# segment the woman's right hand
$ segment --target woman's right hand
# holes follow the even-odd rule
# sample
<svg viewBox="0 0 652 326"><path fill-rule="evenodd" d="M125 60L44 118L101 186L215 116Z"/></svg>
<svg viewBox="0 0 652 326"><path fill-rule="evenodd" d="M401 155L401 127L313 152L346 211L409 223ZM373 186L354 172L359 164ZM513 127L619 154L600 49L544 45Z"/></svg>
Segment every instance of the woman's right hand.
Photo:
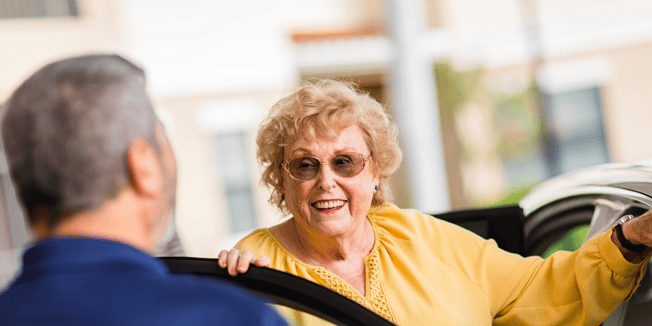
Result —
<svg viewBox="0 0 652 326"><path fill-rule="evenodd" d="M218 256L218 265L222 268L227 268L227 272L232 276L235 276L239 273L245 273L248 269L250 264L252 263L256 266L261 267L270 267L271 261L269 257L265 255L259 257L255 257L254 253L248 250L243 250L241 253L238 249L234 248L229 251L223 249Z"/></svg>

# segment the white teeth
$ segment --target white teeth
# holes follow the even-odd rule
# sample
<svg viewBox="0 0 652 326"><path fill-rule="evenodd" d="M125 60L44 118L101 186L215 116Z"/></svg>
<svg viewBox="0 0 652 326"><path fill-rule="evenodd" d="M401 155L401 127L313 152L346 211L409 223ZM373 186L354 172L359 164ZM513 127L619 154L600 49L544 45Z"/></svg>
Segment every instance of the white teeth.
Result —
<svg viewBox="0 0 652 326"><path fill-rule="evenodd" d="M316 208L321 209L329 209L342 206L343 204L344 206L345 201L341 200L334 200L336 201L332 201L318 202L313 204Z"/></svg>

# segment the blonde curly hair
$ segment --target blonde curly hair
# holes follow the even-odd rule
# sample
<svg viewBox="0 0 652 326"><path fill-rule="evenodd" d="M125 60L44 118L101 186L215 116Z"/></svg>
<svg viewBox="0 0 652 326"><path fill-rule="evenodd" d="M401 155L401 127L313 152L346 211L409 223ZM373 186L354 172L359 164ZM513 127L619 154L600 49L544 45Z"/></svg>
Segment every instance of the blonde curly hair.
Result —
<svg viewBox="0 0 652 326"><path fill-rule="evenodd" d="M309 140L314 139L316 134L336 138L340 131L352 125L356 125L360 129L371 154L373 173L379 177L378 189L372 199L372 206L376 206L392 200L392 195L388 183L388 177L396 171L402 159L402 155L398 142L398 129L380 104L353 84L332 80L320 80L305 83L294 92L276 103L261 124L257 136L257 157L263 168L261 183L272 190L269 202L277 206L284 213L288 214L288 207L280 191L283 183L282 164L284 160L284 149L297 137L305 137Z"/></svg>

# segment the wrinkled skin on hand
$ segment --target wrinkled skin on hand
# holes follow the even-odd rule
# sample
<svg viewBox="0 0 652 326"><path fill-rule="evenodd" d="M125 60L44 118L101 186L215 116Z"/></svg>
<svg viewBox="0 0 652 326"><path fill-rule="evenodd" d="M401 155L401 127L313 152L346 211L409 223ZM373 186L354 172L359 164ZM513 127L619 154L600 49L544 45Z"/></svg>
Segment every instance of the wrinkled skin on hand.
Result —
<svg viewBox="0 0 652 326"><path fill-rule="evenodd" d="M218 256L218 265L222 268L226 268L228 273L232 276L235 276L240 273L245 273L253 262L254 266L262 267L270 267L271 261L269 257L265 255L259 257L255 257L254 253L248 250L243 250L241 253L238 249L234 248L228 251L223 249Z"/></svg>

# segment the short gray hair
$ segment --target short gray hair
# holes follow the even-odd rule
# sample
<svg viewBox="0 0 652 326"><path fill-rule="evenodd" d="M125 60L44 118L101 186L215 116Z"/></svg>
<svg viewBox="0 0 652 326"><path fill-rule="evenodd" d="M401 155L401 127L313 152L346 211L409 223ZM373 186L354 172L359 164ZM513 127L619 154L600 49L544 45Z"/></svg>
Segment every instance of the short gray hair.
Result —
<svg viewBox="0 0 652 326"><path fill-rule="evenodd" d="M52 228L68 216L97 208L109 199L114 198L129 181L126 163L126 156L130 143L137 138L145 139L156 148L155 134L157 119L145 88L145 76L143 70L120 56L108 54L98 54L70 58L48 64L32 75L16 89L5 105L5 112L1 130L11 176L22 204L26 210L30 223L34 224L34 208L45 208L49 213L45 224Z"/></svg>

